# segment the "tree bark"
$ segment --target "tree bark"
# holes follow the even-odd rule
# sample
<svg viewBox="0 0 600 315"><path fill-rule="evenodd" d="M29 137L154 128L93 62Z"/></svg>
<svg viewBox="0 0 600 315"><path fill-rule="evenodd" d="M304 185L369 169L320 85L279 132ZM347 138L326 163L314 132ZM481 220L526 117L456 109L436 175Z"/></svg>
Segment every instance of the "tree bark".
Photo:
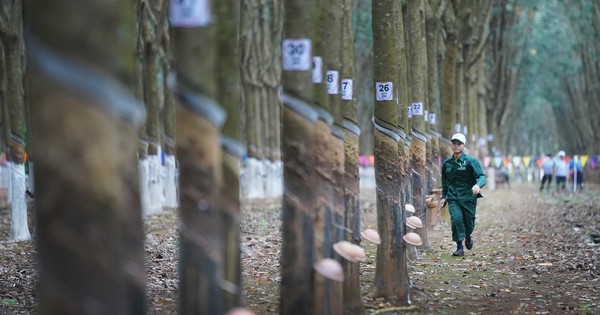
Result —
<svg viewBox="0 0 600 315"><path fill-rule="evenodd" d="M441 85L440 88L441 118L441 154L442 160L452 154L450 139L455 132L456 114L457 110L456 99L456 65L458 61L458 42L454 9L452 3L448 3L443 15L443 19L444 29L446 33L445 50L444 58L441 65L440 78Z"/></svg>
<svg viewBox="0 0 600 315"><path fill-rule="evenodd" d="M399 83L398 72L388 70L393 67L396 62L396 39L394 29L394 24L401 16L400 12L394 5L395 1L374 1L372 5L374 52L374 79L376 88L375 107L375 116L374 120L376 127L374 138L375 176L377 188L377 214L378 230L381 235L381 243L378 247L377 254L377 263L374 287L370 295L383 297L387 301L393 304L406 305L409 299L408 276L405 253L406 245L402 237L405 233L404 212L403 200L401 200L400 188L402 177L400 171L398 148L398 142L401 138L398 132L398 104L396 90Z"/></svg>
<svg viewBox="0 0 600 315"><path fill-rule="evenodd" d="M136 165L137 130L144 122L144 108L119 82L119 78L131 82L133 75L133 48L135 29L133 6L128 2L84 1L29 1L30 31L31 36L28 40L28 59L30 63L32 122L36 137L31 147L36 156L36 208L38 221L39 297L39 314L145 314L144 236L139 198L139 187ZM77 12L77 15L65 15L64 12Z"/></svg>
<svg viewBox="0 0 600 315"><path fill-rule="evenodd" d="M192 27L173 27L174 53L175 66L178 74L175 90L178 100L177 115L177 150L180 167L180 214L183 222L180 229L179 298L179 312L185 314L221 314L225 312L223 284L224 277L222 212L221 193L223 186L222 153L220 141L220 129L225 119L225 111L213 100L217 95L217 62L216 23L212 21ZM215 1L210 2L210 10L215 10Z"/></svg>
<svg viewBox="0 0 600 315"><path fill-rule="evenodd" d="M411 202L414 206L416 210L415 215L421 218L425 223L427 219L427 208L425 205L425 197L427 193L428 175L426 168L426 145L427 141L424 118L426 77L426 51L423 41L421 11L421 1L409 1L407 15L409 58L410 103L412 108L411 130L412 140L410 150L412 173L412 194L413 198ZM415 230L421 236L422 244L420 247L425 249L430 248L426 224L421 228Z"/></svg>
<svg viewBox="0 0 600 315"><path fill-rule="evenodd" d="M314 169L315 165L314 146L316 133L314 127L318 115L309 105L312 98L312 73L310 65L312 58L311 48L313 33L310 24L314 1L291 0L285 2L284 41L282 46L284 57L291 62L283 68L282 79L284 98L282 137L283 141L284 189L282 213L282 232L281 273L280 314L311 314L315 312L314 281L314 222L316 205L314 186L316 182ZM302 40L294 42L288 40Z"/></svg>
<svg viewBox="0 0 600 315"><path fill-rule="evenodd" d="M8 159L11 177L10 183L11 225L10 240L23 241L31 239L31 235L28 227L27 216L27 207L25 197L26 181L25 168L26 138L25 131L26 127L23 78L25 65L24 60L24 44L22 32L22 12L23 4L22 0L18 0L2 4L9 13L0 30L0 38L3 42L6 70L6 103L8 110L9 131L8 144Z"/></svg>
<svg viewBox="0 0 600 315"><path fill-rule="evenodd" d="M361 245L361 229L359 199L360 192L359 181L359 140L360 130L357 117L358 108L356 100L355 87L356 81L354 51L354 43L352 23L352 0L343 0L342 33L342 66L340 74L341 82L341 105L343 109L344 141L344 176L343 181L345 206L344 213L344 224L351 232L346 233L344 239L358 245ZM345 280L343 284L343 314L362 314L365 310L361 292L359 277L360 265L343 259Z"/></svg>
<svg viewBox="0 0 600 315"><path fill-rule="evenodd" d="M231 289L224 292L225 299L224 303L226 311L242 304L242 298L240 237L240 200L239 179L240 171L239 166L245 151L241 142L240 125L240 111L241 103L240 94L238 40L240 5L239 1L233 0L224 1L220 0L217 6L218 30L217 38L219 62L217 67L218 83L218 101L227 112L227 118L223 127L221 143L223 151L222 161L224 181L221 202L222 211L224 275L226 280L235 286Z"/></svg>
<svg viewBox="0 0 600 315"><path fill-rule="evenodd" d="M277 90L281 81L281 35L283 23L283 1L279 0L261 1L257 0L241 1L240 40L239 38L241 65L240 76L242 84L242 105L241 112L245 114L242 120L243 139L247 146L248 157L258 159L268 158L274 160L280 160L280 132L281 116L279 96Z"/></svg>

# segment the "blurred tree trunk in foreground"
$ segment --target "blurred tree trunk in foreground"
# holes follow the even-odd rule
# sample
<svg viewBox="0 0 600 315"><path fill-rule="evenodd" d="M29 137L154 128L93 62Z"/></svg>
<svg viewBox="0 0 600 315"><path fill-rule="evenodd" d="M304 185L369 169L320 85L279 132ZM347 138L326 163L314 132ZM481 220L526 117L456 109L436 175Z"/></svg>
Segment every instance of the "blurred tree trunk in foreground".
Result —
<svg viewBox="0 0 600 315"><path fill-rule="evenodd" d="M224 273L222 229L221 192L223 186L221 138L220 129L225 119L225 112L214 100L217 94L217 46L216 40L217 24L211 20L211 9L215 8L214 3L199 1L190 4L199 7L186 7L186 3L171 2L170 18L173 32L174 56L177 81L174 86L178 102L176 118L177 122L177 153L180 164L180 212L181 216L179 274L179 312L183 314L223 314L225 311L223 285ZM185 15L190 10L195 10L200 18L192 19Z"/></svg>
<svg viewBox="0 0 600 315"><path fill-rule="evenodd" d="M146 314L143 232L136 162L137 130L144 122L144 109L128 90L121 85L120 80L132 82L134 61L135 21L132 4L128 2L84 1L43 1L28 1L31 36L28 40L28 59L30 63L32 122L36 137L32 145L33 152L39 157L36 161L36 208L38 221L39 295L39 314ZM64 12L78 12L66 16Z"/></svg>
<svg viewBox="0 0 600 315"><path fill-rule="evenodd" d="M315 163L314 152L315 133L314 126L318 114L309 106L312 99L312 36L311 15L314 1L291 0L285 2L284 40L282 45L283 65L282 81L283 87L283 128L282 133L284 190L282 212L282 238L281 267L280 314L313 314L315 310L313 279L314 249L314 222L316 205L314 188L315 182L314 167Z"/></svg>

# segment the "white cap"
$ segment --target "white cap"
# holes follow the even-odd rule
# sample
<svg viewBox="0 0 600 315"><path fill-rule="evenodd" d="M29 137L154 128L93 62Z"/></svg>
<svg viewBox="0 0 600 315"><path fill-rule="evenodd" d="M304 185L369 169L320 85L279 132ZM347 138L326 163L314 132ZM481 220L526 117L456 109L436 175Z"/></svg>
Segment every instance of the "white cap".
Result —
<svg viewBox="0 0 600 315"><path fill-rule="evenodd" d="M461 133L457 133L452 136L451 141L453 140L457 140L464 144L466 143L466 136Z"/></svg>
<svg viewBox="0 0 600 315"><path fill-rule="evenodd" d="M566 155L565 151L562 150L558 152L558 155L563 157L567 156Z"/></svg>

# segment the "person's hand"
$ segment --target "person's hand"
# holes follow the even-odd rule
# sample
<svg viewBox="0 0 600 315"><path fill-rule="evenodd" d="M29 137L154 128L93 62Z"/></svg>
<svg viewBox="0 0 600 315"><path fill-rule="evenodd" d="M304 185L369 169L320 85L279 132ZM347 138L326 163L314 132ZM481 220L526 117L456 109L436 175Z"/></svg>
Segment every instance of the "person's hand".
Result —
<svg viewBox="0 0 600 315"><path fill-rule="evenodd" d="M443 208L446 202L446 200L444 199L442 199L439 201L438 208L442 209L440 208Z"/></svg>
<svg viewBox="0 0 600 315"><path fill-rule="evenodd" d="M472 191L473 195L477 195L480 192L481 188L476 184L472 187Z"/></svg>

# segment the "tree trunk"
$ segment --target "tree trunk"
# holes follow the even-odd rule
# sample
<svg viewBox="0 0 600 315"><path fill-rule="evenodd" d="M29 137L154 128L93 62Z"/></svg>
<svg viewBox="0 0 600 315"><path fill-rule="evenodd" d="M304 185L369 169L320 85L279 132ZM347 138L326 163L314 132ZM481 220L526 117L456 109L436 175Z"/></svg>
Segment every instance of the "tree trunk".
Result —
<svg viewBox="0 0 600 315"><path fill-rule="evenodd" d="M9 13L7 20L2 22L0 33L0 37L3 43L6 69L6 101L9 118L8 162L10 171L11 228L10 240L23 241L31 239L27 219L27 206L25 196L26 185L25 162L25 132L26 126L25 122L23 77L24 67L24 45L22 31L22 11L23 1L16 0L11 3L3 3Z"/></svg>
<svg viewBox="0 0 600 315"><path fill-rule="evenodd" d="M343 194L342 190L343 158L343 142L339 127L340 121L339 73L341 69L340 53L341 49L341 1L317 1L316 12L320 12L316 17L315 34L314 38L315 54L322 56L322 69L317 68L313 71L322 71L317 76L321 75L323 79L318 82L314 82L313 91L315 107L319 115L319 120L315 126L317 134L315 139L317 212L315 223L315 234L320 236L315 244L315 261L325 258L335 258L340 262L342 257L334 256L332 247L335 242L343 239L343 229L338 228L343 225ZM315 280L315 299L316 305L315 314L342 314L342 285L317 274Z"/></svg>
<svg viewBox="0 0 600 315"><path fill-rule="evenodd" d="M412 194L413 198L411 202L414 206L416 210L415 215L421 218L425 223L427 219L427 208L425 204L425 197L427 193L428 175L426 168L426 143L427 141L424 118L426 77L426 51L423 41L421 11L421 1L409 1L407 15L409 58L410 103L412 111L411 128L412 139L410 150L412 173ZM421 228L415 230L421 237L422 243L421 248L425 249L430 248L426 224Z"/></svg>
<svg viewBox="0 0 600 315"><path fill-rule="evenodd" d="M281 104L278 90L281 80L281 36L283 21L283 0L271 0L265 1L251 0L241 2L241 21L239 42L241 59L240 69L242 96L242 107L241 112L245 114L242 119L243 140L247 147L248 158L244 166L243 178L242 183L244 188L243 195L248 198L281 197L281 142L280 138L281 130Z"/></svg>
<svg viewBox="0 0 600 315"><path fill-rule="evenodd" d="M284 40L282 45L283 63L282 81L284 93L283 124L282 137L283 141L284 189L282 213L282 232L281 273L280 314L312 314L315 310L315 302L313 282L314 246L314 220L316 204L314 186L316 182L314 172L315 163L314 150L316 113L308 103L312 98L312 62L311 43L312 39L311 20L313 1L291 0L285 2Z"/></svg>
<svg viewBox="0 0 600 315"><path fill-rule="evenodd" d="M164 206L170 208L177 208L179 205L179 174L176 156L176 102L173 92L169 86L168 78L171 74L174 62L173 57L169 31L170 25L168 19L164 19L162 27L164 28L163 32L162 49L164 55L161 59L165 80L162 82L164 95L164 106L163 110L162 121L164 128L164 163L165 179L164 184L165 194Z"/></svg>
<svg viewBox="0 0 600 315"><path fill-rule="evenodd" d="M344 140L344 176L343 181L345 206L344 215L344 225L351 231L345 234L345 240L360 245L361 241L361 230L359 198L360 193L359 180L359 161L358 163L360 129L358 123L357 111L358 111L354 88L356 81L355 71L354 46L352 22L352 0L343 0L342 31L342 66L340 74L341 84L340 88L341 100L341 108L343 108ZM343 259L345 280L343 284L343 314L362 314L365 310L361 292L359 277L360 265Z"/></svg>
<svg viewBox="0 0 600 315"><path fill-rule="evenodd" d="M31 146L36 157L36 208L38 221L39 297L39 314L145 314L144 236L139 198L139 186L136 170L137 129L144 123L144 108L116 78L133 79L133 48L135 28L133 6L127 2L83 1L29 1L30 27L31 37L28 41L28 59L30 63L32 122L36 137ZM65 15L64 12L77 12L77 15Z"/></svg>
<svg viewBox="0 0 600 315"><path fill-rule="evenodd" d="M456 25L454 10L452 4L448 3L443 16L443 23L446 34L445 49L445 54L441 65L440 78L441 85L440 90L441 116L441 154L442 160L452 154L450 139L455 132L456 114L457 110L456 99L456 67L459 55L458 44L458 40L456 32Z"/></svg>
<svg viewBox="0 0 600 315"><path fill-rule="evenodd" d="M226 310L242 305L242 299L240 236L240 204L239 177L240 171L239 166L245 151L240 141L240 108L241 104L239 82L238 32L239 28L239 1L231 0L226 1L220 0L217 5L218 29L217 39L219 60L217 68L218 82L218 95L217 99L227 112L227 119L223 127L222 145L223 151L222 161L224 182L221 196L223 239L224 243L223 252L224 265L223 267L225 279L236 286L230 290L226 290L224 294L225 299L224 304Z"/></svg>
<svg viewBox="0 0 600 315"><path fill-rule="evenodd" d="M376 129L374 136L375 176L377 188L377 214L378 230L381 235L381 243L378 247L377 254L377 263L374 287L371 295L382 297L390 303L400 305L407 305L409 300L408 275L405 255L406 251L406 245L402 237L405 233L404 212L403 201L400 197L401 174L399 162L398 143L401 139L397 127L399 125L397 93L399 79L397 71L389 71L396 63L396 43L394 23L402 17L393 0L373 1L372 8L373 21L374 57L375 105L375 116L374 120Z"/></svg>
<svg viewBox="0 0 600 315"><path fill-rule="evenodd" d="M431 3L435 5L432 7L429 0L424 1L426 22L426 29L427 73L427 100L429 117L425 117L429 124L429 133L431 137L431 150L428 154L428 164L432 174L432 188L437 188L441 187L440 159L440 142L439 123L440 113L438 101L439 84L438 77L438 39L441 35L441 22L438 15L439 4ZM434 223L437 223L437 214L433 214L434 218Z"/></svg>
<svg viewBox="0 0 600 315"><path fill-rule="evenodd" d="M221 144L219 140L221 127L225 119L225 113L213 99L217 94L217 71L216 24L212 21L200 19L188 27L179 27L174 18L177 12L171 7L171 23L176 25L173 29L174 55L178 76L175 90L179 104L177 108L177 151L180 164L180 213L182 220L180 231L180 253L179 312L185 314L221 314L225 312L223 286L223 257L221 191L223 184ZM202 11L207 16L211 16L209 12ZM214 2L209 7L215 9Z"/></svg>
<svg viewBox="0 0 600 315"><path fill-rule="evenodd" d="M164 93L162 84L165 80L165 74L162 70L162 59L165 53L161 53L161 43L164 29L163 24L167 16L168 7L161 2L138 1L139 28L142 51L141 71L143 86L143 97L146 108L147 116L145 128L145 139L147 146L147 155L140 160L140 164L147 173L145 177L146 181L140 184L145 185L148 193L148 204L143 204L143 211L145 215L150 215L160 213L164 202L163 184L161 174L162 170L161 155L162 148L160 144L162 139L159 110L164 104Z"/></svg>

